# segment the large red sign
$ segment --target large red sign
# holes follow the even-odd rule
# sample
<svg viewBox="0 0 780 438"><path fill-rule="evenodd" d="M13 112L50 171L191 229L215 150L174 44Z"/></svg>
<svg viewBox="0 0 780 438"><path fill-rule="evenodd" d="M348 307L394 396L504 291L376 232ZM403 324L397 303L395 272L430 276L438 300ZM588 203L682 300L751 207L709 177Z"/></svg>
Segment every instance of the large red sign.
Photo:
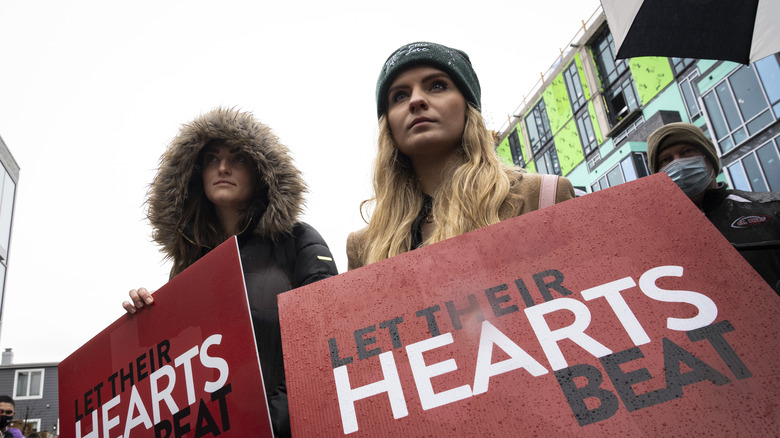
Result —
<svg viewBox="0 0 780 438"><path fill-rule="evenodd" d="M408 253L281 295L279 301L293 434L300 436L596 436L775 435L780 429L780 370L778 362L780 299L669 179L663 173L592 194Z"/></svg>
<svg viewBox="0 0 780 438"><path fill-rule="evenodd" d="M236 239L232 238L222 244L157 291L153 306L134 315L124 315L59 364L60 434L65 437L85 438L146 437L166 438L224 436L272 437L272 434Z"/></svg>

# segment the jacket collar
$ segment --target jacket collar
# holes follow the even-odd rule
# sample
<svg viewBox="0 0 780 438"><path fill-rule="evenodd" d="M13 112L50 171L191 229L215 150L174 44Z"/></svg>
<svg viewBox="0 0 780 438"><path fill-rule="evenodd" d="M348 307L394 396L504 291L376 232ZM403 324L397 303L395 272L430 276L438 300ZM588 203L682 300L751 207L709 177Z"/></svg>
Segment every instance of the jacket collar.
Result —
<svg viewBox="0 0 780 438"><path fill-rule="evenodd" d="M718 206L728 195L727 188L726 184L719 181L716 188L708 189L705 192L704 197L702 203L702 210L706 212L712 210Z"/></svg>

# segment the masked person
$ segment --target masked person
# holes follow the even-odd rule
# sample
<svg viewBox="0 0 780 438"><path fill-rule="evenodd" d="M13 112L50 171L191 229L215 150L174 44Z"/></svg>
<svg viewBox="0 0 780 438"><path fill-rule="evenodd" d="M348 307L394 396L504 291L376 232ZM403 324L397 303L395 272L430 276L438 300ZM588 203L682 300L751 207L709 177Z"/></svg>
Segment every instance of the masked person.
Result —
<svg viewBox="0 0 780 438"><path fill-rule="evenodd" d="M722 171L715 147L699 128L689 123L672 123L662 127L649 135L647 144L650 173L665 172L672 179L715 226L776 292L780 293L780 192L749 192L727 189L725 184L716 182L716 176Z"/></svg>
<svg viewBox="0 0 780 438"><path fill-rule="evenodd" d="M160 166L148 193L148 218L153 228L153 237L172 264L171 279L229 237L237 235L242 265L266 393L275 436L289 436L290 430L279 318L276 296L281 293L338 274L327 244L315 229L299 220L306 186L298 169L294 166L288 150L267 126L255 120L251 114L230 109L217 108L183 126L161 158ZM130 314L153 302L153 296L144 288L130 290L131 300L122 304Z"/></svg>
<svg viewBox="0 0 780 438"><path fill-rule="evenodd" d="M15 414L15 402L10 396L4 395L0 395L0 432L3 438L24 438L22 433L19 429L9 426Z"/></svg>
<svg viewBox="0 0 780 438"><path fill-rule="evenodd" d="M550 204L575 197L573 187L566 178L555 178L549 196L540 197L543 182L551 179L502 166L495 152L495 143L482 118L480 84L467 54L462 51L431 42L419 42L406 45L396 50L385 62L376 85L377 114L379 119L378 149L373 176L374 197L360 205L373 201L374 207L367 227L350 234L347 243L349 269L353 269L505 220L538 209L541 199L551 199Z"/></svg>

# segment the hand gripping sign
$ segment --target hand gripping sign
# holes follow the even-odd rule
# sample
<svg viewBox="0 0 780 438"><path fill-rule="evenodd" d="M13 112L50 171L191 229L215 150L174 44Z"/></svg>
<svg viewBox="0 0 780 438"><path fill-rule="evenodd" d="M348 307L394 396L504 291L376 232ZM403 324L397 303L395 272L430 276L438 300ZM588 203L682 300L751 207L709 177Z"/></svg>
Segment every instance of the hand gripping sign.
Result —
<svg viewBox="0 0 780 438"><path fill-rule="evenodd" d="M154 437L163 438L228 436L272 437L270 423L236 239L232 237L154 293L155 305L134 315L124 315L60 363L58 368L61 436L80 438Z"/></svg>
<svg viewBox="0 0 780 438"><path fill-rule="evenodd" d="M678 436L712 433L728 436L776 434L780 427L780 369L778 363L780 299L670 180L662 173L572 200L349 272L279 296L279 301L293 434L301 436Z"/></svg>

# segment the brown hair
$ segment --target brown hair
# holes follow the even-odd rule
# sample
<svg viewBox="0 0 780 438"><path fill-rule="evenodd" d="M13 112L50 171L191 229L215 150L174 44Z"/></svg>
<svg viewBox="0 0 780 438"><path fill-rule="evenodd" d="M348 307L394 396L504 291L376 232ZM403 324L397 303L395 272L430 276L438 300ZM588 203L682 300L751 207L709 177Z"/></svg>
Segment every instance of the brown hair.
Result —
<svg viewBox="0 0 780 438"><path fill-rule="evenodd" d="M226 145L225 141L214 139L207 142L200 151L187 186L187 198L184 205L183 213L177 224L178 229L184 239L179 239L174 247L173 262L170 278L174 277L200 258L205 253L217 246L230 237L220 225L213 203L206 196L203 186L202 171L204 151L211 147ZM242 212L240 223L247 223L251 210L267 204L268 189L262 183L256 167L253 162L252 170L255 183L250 208Z"/></svg>

